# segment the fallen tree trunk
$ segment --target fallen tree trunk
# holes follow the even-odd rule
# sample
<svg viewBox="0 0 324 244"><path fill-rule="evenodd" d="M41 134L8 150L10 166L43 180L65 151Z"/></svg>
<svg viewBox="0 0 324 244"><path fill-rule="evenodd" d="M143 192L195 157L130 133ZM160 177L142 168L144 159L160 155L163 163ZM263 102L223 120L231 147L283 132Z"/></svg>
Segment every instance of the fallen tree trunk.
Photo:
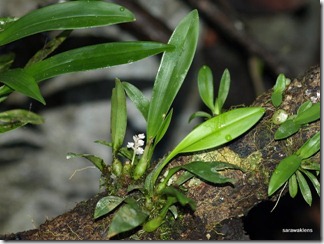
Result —
<svg viewBox="0 0 324 244"><path fill-rule="evenodd" d="M175 221L171 215L159 229L152 233L145 233L140 229L117 236L116 239L159 240L245 240L249 238L244 231L241 217L246 215L252 207L264 200L269 200L267 193L269 179L276 165L285 157L296 151L309 138L316 132L320 130L320 120L303 127L296 135L284 140L274 140L274 133L278 127L270 121L275 110L271 103L271 89L269 91L258 97L252 105L266 107L266 114L256 126L243 136L233 141L224 147L190 155L181 156L172 161L171 166L182 164L194 160L221 160L240 166L245 171L233 170L228 170L223 173L238 181L233 185L227 185L221 186L208 184L198 180L189 180L188 195L198 203L195 213L184 208L180 209L178 217ZM105 193L101 193L87 201L80 203L72 210L44 223L37 229L0 236L1 239L10 240L104 240L106 237L105 233L109 224L110 216L95 220L93 218L94 209L97 202ZM299 106L306 101L318 102L320 98L320 67L316 66L309 69L305 74L291 82L285 92L283 102L280 107L290 114L295 114ZM320 156L318 152L312 159L316 162L320 163ZM271 198L274 202L278 197L278 193Z"/></svg>

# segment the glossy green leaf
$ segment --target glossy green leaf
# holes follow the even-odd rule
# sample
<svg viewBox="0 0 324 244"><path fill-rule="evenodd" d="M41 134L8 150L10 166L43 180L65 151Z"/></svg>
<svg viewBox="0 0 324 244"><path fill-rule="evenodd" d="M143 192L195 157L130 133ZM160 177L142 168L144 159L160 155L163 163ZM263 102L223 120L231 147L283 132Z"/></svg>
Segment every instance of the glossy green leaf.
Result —
<svg viewBox="0 0 324 244"><path fill-rule="evenodd" d="M154 185L158 177L162 170L168 163L174 157L179 153L192 152L213 148L224 144L232 140L241 135L252 127L263 116L265 109L261 107L250 107L248 108L239 108L221 114L206 121L198 126L183 139L170 153L164 160L160 162L152 172L150 176L150 180L145 182L145 186L148 191L152 193Z"/></svg>
<svg viewBox="0 0 324 244"><path fill-rule="evenodd" d="M107 214L113 210L121 204L124 200L125 199L120 197L114 196L108 196L101 198L97 203L95 208L94 217L95 219Z"/></svg>
<svg viewBox="0 0 324 244"><path fill-rule="evenodd" d="M225 69L221 78L220 84L218 92L218 96L216 100L215 113L216 114L220 114L222 111L222 109L228 95L230 87L230 74L228 70L229 69Z"/></svg>
<svg viewBox="0 0 324 244"><path fill-rule="evenodd" d="M279 76L277 78L275 85L273 89L273 92L271 97L272 103L275 107L278 107L282 102L282 93L284 92L286 85L286 79L284 74L279 74Z"/></svg>
<svg viewBox="0 0 324 244"><path fill-rule="evenodd" d="M162 190L161 194L166 194L164 195L172 196L176 197L177 201L183 206L187 205L188 204L191 208L193 210L197 209L196 208L196 204L194 200L185 196L182 192L177 189L173 187L168 186Z"/></svg>
<svg viewBox="0 0 324 244"><path fill-rule="evenodd" d="M90 154L81 154L69 152L66 157L68 159L74 158L77 157L82 157L87 159L88 160L102 172L106 165L103 159L97 156Z"/></svg>
<svg viewBox="0 0 324 244"><path fill-rule="evenodd" d="M42 124L45 120L40 116L30 111L21 109L16 109L14 110L10 110L3 112L0 113L0 133L2 133L18 128L27 124Z"/></svg>
<svg viewBox="0 0 324 244"><path fill-rule="evenodd" d="M296 154L303 159L306 159L310 157L316 153L320 150L320 132L317 132L315 135L310 138L304 143L302 147L300 147Z"/></svg>
<svg viewBox="0 0 324 244"><path fill-rule="evenodd" d="M297 179L295 174L293 174L289 179L289 193L292 198L293 198L297 195L298 191L298 186Z"/></svg>
<svg viewBox="0 0 324 244"><path fill-rule="evenodd" d="M42 96L38 85L34 78L29 74L22 69L12 69L6 71L2 73L0 73L0 81L12 89L38 101L45 105L46 104L43 97Z"/></svg>
<svg viewBox="0 0 324 244"><path fill-rule="evenodd" d="M304 199L309 206L311 206L312 202L312 196L311 191L307 182L305 178L300 171L297 171L296 174L299 187L300 190Z"/></svg>
<svg viewBox="0 0 324 244"><path fill-rule="evenodd" d="M168 43L172 45L176 48L171 52L167 52L163 55L155 81L150 105L148 114L147 127L147 140L150 140L156 136L160 127L163 122L163 117L169 110L173 101L179 90L191 65L196 49L199 33L199 19L197 10L193 10L181 21L174 31Z"/></svg>
<svg viewBox="0 0 324 244"><path fill-rule="evenodd" d="M0 73L1 73L9 69L11 65L14 61L15 55L14 53L10 53L6 54L0 55Z"/></svg>
<svg viewBox="0 0 324 244"><path fill-rule="evenodd" d="M270 196L275 192L283 185L284 185L287 180L296 172L299 167L301 163L302 159L296 155L292 155L287 157L280 161L273 173L270 179L269 185L268 188L268 195Z"/></svg>
<svg viewBox="0 0 324 244"><path fill-rule="evenodd" d="M217 172L226 169L241 169L238 166L223 162L206 162L196 161L180 166L184 169L185 169L196 176L206 181L216 184L230 183L234 184L237 180L223 176Z"/></svg>
<svg viewBox="0 0 324 244"><path fill-rule="evenodd" d="M14 17L1 17L0 20L0 31L2 31L9 26L9 25L18 20L18 18Z"/></svg>
<svg viewBox="0 0 324 244"><path fill-rule="evenodd" d="M122 145L124 141L125 133L126 135L127 120L126 97L124 89L122 84L120 80L116 78L116 84L115 89L114 87L112 91L111 106L111 118L110 122L111 130L111 136L113 147L113 152L114 156L115 156Z"/></svg>
<svg viewBox="0 0 324 244"><path fill-rule="evenodd" d="M312 106L312 102L311 101L307 101L305 102L301 105L300 106L297 111L297 115L298 115L310 108Z"/></svg>
<svg viewBox="0 0 324 244"><path fill-rule="evenodd" d="M181 186L179 185L181 185L190 179L194 177L194 175L187 171L186 171L180 175L177 179L175 183L175 185Z"/></svg>
<svg viewBox="0 0 324 244"><path fill-rule="evenodd" d="M122 6L101 1L77 1L75 2L70 2L55 4L32 11L24 16L6 26L4 31L0 32L0 46L33 34L53 30L65 30L78 29L110 25L120 23L134 21L135 19L133 14L128 10Z"/></svg>
<svg viewBox="0 0 324 244"><path fill-rule="evenodd" d="M189 121L190 123L194 118L198 118L201 117L206 119L210 119L212 117L211 114L208 113L203 111L198 111L194 113L190 116Z"/></svg>
<svg viewBox="0 0 324 244"><path fill-rule="evenodd" d="M214 111L214 88L213 75L211 70L208 66L204 65L200 69L198 73L198 90L201 98L205 105L212 111Z"/></svg>
<svg viewBox="0 0 324 244"><path fill-rule="evenodd" d="M213 148L219 146L232 140L239 136L251 128L254 124L258 122L263 115L266 109L259 107L250 107L248 108L240 108L236 109L226 112L204 122L198 126L185 137L170 154L174 156L180 153L198 151Z"/></svg>
<svg viewBox="0 0 324 244"><path fill-rule="evenodd" d="M44 60L31 65L24 70L34 77L37 82L62 74L67 73L107 67L133 62L147 57L153 55L155 55L164 51L172 49L172 46L165 44L153 42L116 42L112 43L107 43L88 46L67 51L53 56Z"/></svg>
<svg viewBox="0 0 324 244"><path fill-rule="evenodd" d="M278 129L276 131L274 136L275 140L283 139L288 137L299 131L298 130L300 129L301 125L296 123L295 123L293 119L288 119L280 125Z"/></svg>
<svg viewBox="0 0 324 244"><path fill-rule="evenodd" d="M155 145L163 138L165 134L169 127L171 120L173 112L173 109L170 110L170 111L165 117L161 126L161 127L158 132L155 139L154 144Z"/></svg>
<svg viewBox="0 0 324 244"><path fill-rule="evenodd" d="M144 223L148 216L147 214L143 212L141 208L135 200L127 199L126 200L124 200L128 203L124 205L115 213L109 228L107 236L109 239L114 236L120 233L131 230L139 226Z"/></svg>
<svg viewBox="0 0 324 244"><path fill-rule="evenodd" d="M306 170L300 169L300 171L306 175L312 183L318 195L319 197L320 195L320 183L316 177L315 175L310 172Z"/></svg>
<svg viewBox="0 0 324 244"><path fill-rule="evenodd" d="M305 124L318 120L320 117L320 102L317 102L307 109L306 109L298 114L295 119L294 118L295 123L301 124Z"/></svg>
<svg viewBox="0 0 324 244"><path fill-rule="evenodd" d="M125 91L127 95L141 113L143 116L146 121L147 119L150 101L145 96L138 88L131 84L127 82L123 82L122 84L123 84Z"/></svg>

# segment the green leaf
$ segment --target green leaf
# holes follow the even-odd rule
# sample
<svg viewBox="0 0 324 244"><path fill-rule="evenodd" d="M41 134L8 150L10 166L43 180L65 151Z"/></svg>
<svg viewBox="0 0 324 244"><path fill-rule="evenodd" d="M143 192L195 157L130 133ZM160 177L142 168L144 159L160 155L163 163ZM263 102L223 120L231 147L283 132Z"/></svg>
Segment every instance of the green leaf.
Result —
<svg viewBox="0 0 324 244"><path fill-rule="evenodd" d="M251 107L249 108L239 108L221 114L206 121L198 126L191 132L172 150L168 156L157 165L150 175L150 180L145 182L145 188L152 194L154 185L159 175L168 162L179 153L192 152L213 148L224 144L232 140L241 135L248 130L263 116L265 109L260 107Z"/></svg>
<svg viewBox="0 0 324 244"><path fill-rule="evenodd" d="M302 125L295 123L295 121L291 119L288 119L280 125L278 129L276 131L274 136L275 140L284 139L292 135L298 131Z"/></svg>
<svg viewBox="0 0 324 244"><path fill-rule="evenodd" d="M317 102L307 109L306 109L298 114L295 119L294 118L295 123L300 124L305 124L318 120L320 117L320 102Z"/></svg>
<svg viewBox="0 0 324 244"><path fill-rule="evenodd" d="M292 155L287 157L280 161L273 173L270 179L269 185L268 188L268 196L270 196L280 188L297 170L299 167L301 163L302 159L296 155Z"/></svg>
<svg viewBox="0 0 324 244"><path fill-rule="evenodd" d="M319 197L320 195L320 184L317 178L310 172L306 170L300 169L300 171L304 173L309 179L312 183L318 195Z"/></svg>
<svg viewBox="0 0 324 244"><path fill-rule="evenodd" d="M234 139L242 134L248 130L264 115L265 109L260 107L251 107L249 108L240 108L236 109L226 112L204 122L198 126L185 137L170 154L173 157L179 153L199 151L216 147L228 142Z"/></svg>
<svg viewBox="0 0 324 244"><path fill-rule="evenodd" d="M310 138L304 143L302 147L300 147L296 154L303 159L306 159L317 153L320 149L320 132L317 132L315 135Z"/></svg>
<svg viewBox="0 0 324 244"><path fill-rule="evenodd" d="M284 74L279 74L276 81L275 86L273 88L273 92L271 97L272 103L275 107L278 107L282 102L282 93L284 92L286 85L286 79Z"/></svg>
<svg viewBox="0 0 324 244"><path fill-rule="evenodd" d="M178 202L183 206L187 205L188 204L191 208L193 210L197 209L196 208L196 204L194 200L185 196L182 192L177 189L173 187L168 186L162 190L161 194L166 194L164 195L172 196L176 197Z"/></svg>
<svg viewBox="0 0 324 244"><path fill-rule="evenodd" d="M111 127L111 137L113 146L113 150L114 158L122 145L124 141L125 133L126 135L127 120L126 97L123 86L120 80L116 78L116 84L115 89L114 87L112 91L111 106L111 121L110 119Z"/></svg>
<svg viewBox="0 0 324 244"><path fill-rule="evenodd" d="M148 216L147 214L143 212L137 202L133 199L128 198L124 201L128 203L124 205L115 213L109 228L107 236L109 239L114 236L120 233L131 230L137 227L143 223L145 223L144 222Z"/></svg>
<svg viewBox="0 0 324 244"><path fill-rule="evenodd" d="M80 154L69 152L66 157L68 159L74 158L77 157L82 157L87 159L88 160L102 172L106 165L103 159L97 156L90 154Z"/></svg>
<svg viewBox="0 0 324 244"><path fill-rule="evenodd" d="M292 198L293 198L297 195L298 191L298 186L297 179L295 174L293 174L289 179L289 193Z"/></svg>
<svg viewBox="0 0 324 244"><path fill-rule="evenodd" d="M190 123L192 119L200 117L207 119L210 119L212 117L209 113L202 111L198 111L194 113L190 116L189 121Z"/></svg>
<svg viewBox="0 0 324 244"><path fill-rule="evenodd" d="M222 109L228 95L230 87L230 74L228 70L229 69L225 69L221 78L220 84L218 92L218 96L216 100L215 113L216 114L220 114L222 111Z"/></svg>
<svg viewBox="0 0 324 244"><path fill-rule="evenodd" d="M10 110L3 112L0 113L0 133L2 133L18 128L27 124L42 124L45 120L40 116L30 111L21 109L16 109L14 110Z"/></svg>
<svg viewBox="0 0 324 244"><path fill-rule="evenodd" d="M31 65L24 70L34 77L37 82L62 74L67 73L107 67L133 62L162 52L172 48L170 45L153 42L116 42L112 43L107 43L88 46L67 51L53 56L44 60Z"/></svg>
<svg viewBox="0 0 324 244"><path fill-rule="evenodd" d="M147 141L152 140L157 134L163 122L163 117L169 110L174 99L180 88L191 65L197 44L199 32L199 19L197 10L193 10L181 21L174 31L168 43L176 47L172 52L167 52L163 55L155 81L153 89L152 97L149 109L147 123Z"/></svg>
<svg viewBox="0 0 324 244"><path fill-rule="evenodd" d="M204 65L200 69L198 73L198 90L201 98L205 105L212 111L214 111L214 90L213 75L211 70L208 66Z"/></svg>
<svg viewBox="0 0 324 244"><path fill-rule="evenodd" d="M300 106L297 111L297 115L298 115L310 108L312 106L312 102L308 100L308 101L305 102L301 105Z"/></svg>
<svg viewBox="0 0 324 244"><path fill-rule="evenodd" d="M14 61L15 55L14 53L10 53L6 54L0 55L0 73L1 73L9 69L11 65Z"/></svg>
<svg viewBox="0 0 324 244"><path fill-rule="evenodd" d="M301 165L301 168L307 170L311 170L320 171L320 164L318 162L304 161L303 161Z"/></svg>
<svg viewBox="0 0 324 244"><path fill-rule="evenodd" d="M125 199L120 197L114 196L108 196L101 198L97 203L95 208L94 217L95 219L107 214L113 210L121 204L124 200Z"/></svg>
<svg viewBox="0 0 324 244"><path fill-rule="evenodd" d="M33 34L53 30L65 30L78 29L110 25L120 23L133 21L135 20L134 16L130 11L123 7L118 5L101 1L78 1L74 2L70 2L55 4L36 10L32 11L14 22L13 22L6 26L4 31L0 32L0 46Z"/></svg>
<svg viewBox="0 0 324 244"><path fill-rule="evenodd" d="M169 127L171 120L173 112L173 110L172 108L163 120L163 122L161 126L161 127L158 132L155 139L154 144L155 145L163 138L166 132Z"/></svg>
<svg viewBox="0 0 324 244"><path fill-rule="evenodd" d="M46 104L43 97L42 96L38 85L34 78L29 74L22 69L13 69L0 73L0 81L12 89L19 92L40 102L45 105Z"/></svg>
<svg viewBox="0 0 324 244"><path fill-rule="evenodd" d="M150 102L144 95L140 90L133 85L127 82L122 82L123 85L126 93L127 95L141 113L143 116L146 121L147 119L147 118L149 107Z"/></svg>
<svg viewBox="0 0 324 244"><path fill-rule="evenodd" d="M231 183L233 184L237 181L234 179L228 178L222 175L217 172L218 171L226 169L241 169L238 166L223 162L206 162L196 161L180 166L184 169L204 180L215 184Z"/></svg>
<svg viewBox="0 0 324 244"><path fill-rule="evenodd" d="M194 177L194 175L187 171L186 171L180 175L177 179L175 183L175 185L181 186L179 185L181 185L190 179Z"/></svg>
<svg viewBox="0 0 324 244"><path fill-rule="evenodd" d="M311 206L312 202L312 196L311 191L308 184L306 180L300 171L297 171L296 173L297 179L299 186L299 188L301 192L304 199L309 206Z"/></svg>

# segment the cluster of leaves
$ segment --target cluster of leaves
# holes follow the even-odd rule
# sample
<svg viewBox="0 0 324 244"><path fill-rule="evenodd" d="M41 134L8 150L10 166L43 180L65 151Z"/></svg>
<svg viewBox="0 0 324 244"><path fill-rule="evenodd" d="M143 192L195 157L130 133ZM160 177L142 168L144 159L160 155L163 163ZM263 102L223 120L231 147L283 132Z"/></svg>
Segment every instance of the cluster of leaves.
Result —
<svg viewBox="0 0 324 244"><path fill-rule="evenodd" d="M11 53L0 56L0 81L3 85L0 88L0 101L3 102L14 91L21 93L42 103L45 104L45 100L41 94L38 83L44 80L61 74L113 66L128 63L130 60L135 61L172 49L170 45L154 42L118 42L93 45L71 50L48 57L68 36L72 30L105 26L127 22L134 21L135 17L130 11L120 5L99 1L71 1L52 5L33 11L19 18L1 18L0 33L0 46L4 45L37 33L55 30L61 30L61 33L46 44L43 49L36 53L23 68L11 68L15 58L15 54ZM41 117L30 111L20 109L7 111L0 113L0 132L5 132L20 127L29 123L38 124L44 122Z"/></svg>
<svg viewBox="0 0 324 244"><path fill-rule="evenodd" d="M304 176L305 175L313 185L318 195L320 196L320 183L316 177L318 176L320 171L320 164L313 162L308 159L320 150L320 132L318 132L309 139L294 153L284 158L277 166L270 179L268 190L268 194L269 196L273 195L276 191L282 187L282 192L288 183L289 189L289 194L293 199L297 194L299 188L305 201L310 205L312 204L312 194L308 183ZM280 125L275 134L275 140L285 139L299 131L301 127L317 120L320 118L320 103L312 103L309 101L305 101L298 109L296 115L287 116L289 115L280 109L274 113L273 122ZM284 90L286 85L285 81L286 79L283 74L280 74L277 79L272 96L273 105L276 107L280 106ZM312 172L311 171L316 171L316 176Z"/></svg>
<svg viewBox="0 0 324 244"><path fill-rule="evenodd" d="M227 169L240 169L238 166L223 162L207 162L197 161L169 169L162 177L162 172L173 158L179 154L200 151L220 146L239 136L251 128L264 115L264 109L259 107L250 107L236 109L219 114L226 98L222 95L215 106L218 115L209 119L196 127L165 157L152 167L151 160L155 148L167 131L171 122L173 110L171 106L181 86L190 67L197 45L199 30L198 31L199 21L198 14L195 9L187 15L178 25L170 38L168 44L174 46L173 50L164 53L154 83L152 96L149 100L140 90L130 83L117 80L112 96L111 119L111 142L99 141L99 143L112 147L113 160L111 165L104 163L102 159L94 155L69 153L68 157L80 156L88 159L100 169L103 174L104 180L108 195L99 200L95 209L94 217L98 218L114 211L112 221L107 232L107 237L110 238L120 233L142 226L145 231L153 231L161 225L169 211L177 218L177 204L186 205L195 210L195 202L186 196L183 190L183 184L193 177L216 184L234 184L235 180L223 176L218 172ZM126 94L143 116L147 123L145 148L138 153L134 145L139 144L143 146L144 142L138 143L139 138L144 139L143 133L134 137L134 143L129 147L123 146L127 123ZM208 67L204 66L198 77L198 86L211 85L213 80L204 78L202 72L207 72ZM200 93L202 97L209 99L214 97L206 94L210 89L202 89ZM229 72L227 71L223 82L228 83L226 90L229 86ZM181 177L172 178L178 171L182 171ZM220 88L222 92L225 88Z"/></svg>
<svg viewBox="0 0 324 244"><path fill-rule="evenodd" d="M30 59L24 67L11 68L16 56L11 53L0 56L0 101L3 102L13 92L18 92L45 104L38 84L42 81L66 73L102 68L136 61L152 55L164 52L154 84L152 96L149 100L140 90L130 83L116 79L111 100L111 142L99 141L96 142L112 148L112 162L107 164L101 157L90 154L69 153L67 158L83 157L91 161L102 173L101 182L109 194L98 201L94 215L94 219L115 211L107 233L108 238L140 226L146 231L153 231L161 225L169 211L177 218L177 204L189 206L194 211L196 207L195 202L184 194L184 183L194 177L215 184L234 184L235 180L223 176L220 172L227 169L240 170L238 166L223 162L207 162L197 161L171 168L162 176L163 171L173 158L180 154L195 152L221 146L243 134L259 121L265 112L264 108L256 107L239 108L224 112L223 107L229 91L230 83L230 75L228 70L224 71L218 91L218 97L214 98L214 87L212 73L209 67L203 65L198 74L198 88L200 96L205 105L210 109L210 113L198 111L189 118L203 117L207 120L197 126L164 158L155 165L150 165L155 148L169 129L173 113L172 104L184 81L193 59L198 41L199 29L199 18L196 10L189 13L177 26L167 44L154 42L135 41L107 43L83 47L57 54L51 55L68 36L72 30L105 26L134 21L134 15L124 7L102 1L83 1L79 0L51 5L31 12L20 18L2 18L0 28L0 46L4 45L34 34L47 31L58 30L63 31L50 41ZM312 145L318 145L319 135L306 142L287 162L298 161L299 165L294 172L287 173L279 167L279 177L274 178L269 196L288 180L293 195L297 193L297 182L303 194L307 191L301 172L307 176L317 185L309 170L319 171L315 164L307 161L309 157L317 152ZM123 146L127 127L127 115L126 96L130 99L142 114L147 123L145 149L137 151L135 147ZM28 110L16 109L0 113L0 132L6 132L30 123L37 124L44 122L42 117ZM306 103L301 106L296 116L289 117L287 121L294 124L295 131L291 131L284 123L279 127L280 133L288 136L298 131L301 126L317 119L319 105ZM280 83L274 90L273 101L276 107L280 105L284 88L285 77L280 77ZM314 150L310 156L310 147ZM181 170L180 176L174 177ZM144 142L136 146L144 146Z"/></svg>
<svg viewBox="0 0 324 244"><path fill-rule="evenodd" d="M228 70L229 69L225 69L221 78L221 79L218 91L218 97L214 98L214 84L212 71L209 67L205 65L199 70L198 77L198 86L199 94L203 102L209 109L210 113L202 111L198 111L191 115L189 121L197 117L202 117L208 119L216 115L218 115L222 112L223 106L227 98L230 87L230 74Z"/></svg>

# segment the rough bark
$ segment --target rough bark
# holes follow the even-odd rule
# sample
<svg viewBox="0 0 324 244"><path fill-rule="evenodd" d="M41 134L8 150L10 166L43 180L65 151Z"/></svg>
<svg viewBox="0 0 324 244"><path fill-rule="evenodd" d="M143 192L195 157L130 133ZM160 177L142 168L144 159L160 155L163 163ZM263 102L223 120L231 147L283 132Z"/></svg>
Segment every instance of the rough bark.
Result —
<svg viewBox="0 0 324 244"><path fill-rule="evenodd" d="M132 232L120 235L115 239L162 240L243 240L248 239L244 231L241 217L247 214L252 207L264 200L269 200L267 189L270 176L279 161L294 152L309 138L316 132L320 130L320 120L303 127L298 133L285 140L274 141L274 133L278 126L271 123L271 118L275 110L271 103L271 89L257 98L251 106L261 106L267 109L265 115L254 128L244 135L226 145L228 146L191 155L180 156L173 161L171 165L183 164L195 160L218 160L225 161L241 166L245 171L233 170L228 170L223 173L237 180L236 185L211 185L198 180L191 180L186 184L190 185L188 193L197 203L197 208L195 212L190 211L185 208L180 209L180 215L176 221L171 217L156 231L152 233L146 233L138 229ZM105 193L101 193L86 201L80 203L72 210L44 223L37 229L0 236L1 239L10 240L103 240L110 220L109 216L97 220L93 220L93 215L95 204ZM299 106L308 99L314 102L320 101L320 68L316 66L309 69L305 74L293 80L285 92L283 102L280 107L290 114L295 114ZM320 156L318 152L313 158L316 162L320 163ZM274 201L278 198L278 194L270 198Z"/></svg>

